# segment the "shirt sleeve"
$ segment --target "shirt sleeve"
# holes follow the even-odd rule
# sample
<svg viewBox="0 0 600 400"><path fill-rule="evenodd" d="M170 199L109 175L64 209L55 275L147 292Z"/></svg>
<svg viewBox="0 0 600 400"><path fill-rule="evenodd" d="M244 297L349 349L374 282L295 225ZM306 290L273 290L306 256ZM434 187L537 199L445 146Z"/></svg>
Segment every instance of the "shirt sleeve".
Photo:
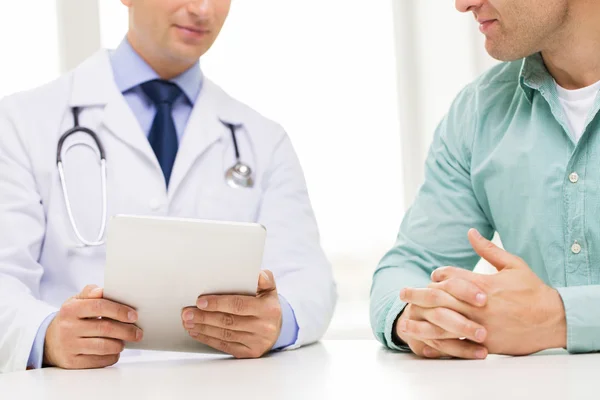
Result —
<svg viewBox="0 0 600 400"><path fill-rule="evenodd" d="M296 342L298 335L299 330L293 309L287 301L283 296L279 295L279 298L282 311L282 326L281 331L279 337L277 341L273 347L273 350L278 350L290 346Z"/></svg>
<svg viewBox="0 0 600 400"><path fill-rule="evenodd" d="M53 320L56 315L56 312L46 318L42 323L37 333L33 343L31 352L27 363L27 367L33 369L38 369L42 367L44 354L44 349L46 333L48 328L50 324Z"/></svg>
<svg viewBox="0 0 600 400"><path fill-rule="evenodd" d="M407 350L394 343L392 336L395 321L406 305L399 297L400 289L407 287L426 287L430 282L430 275L436 269L443 266L454 266L472 270L479 260L466 237L469 228L477 228L485 237L492 238L494 230L476 198L471 182L471 148L477 128L477 98L474 85L470 85L462 91L454 102L449 112L437 128L425 165L425 180L411 208L403 219L395 245L381 260L374 274L371 292L371 325L376 338L387 347L397 350Z"/></svg>
<svg viewBox="0 0 600 400"><path fill-rule="evenodd" d="M581 286L557 288L563 302L566 314L567 330L567 350L571 353L586 353L600 351L600 308L593 306L600 303L600 285L592 285L590 286Z"/></svg>

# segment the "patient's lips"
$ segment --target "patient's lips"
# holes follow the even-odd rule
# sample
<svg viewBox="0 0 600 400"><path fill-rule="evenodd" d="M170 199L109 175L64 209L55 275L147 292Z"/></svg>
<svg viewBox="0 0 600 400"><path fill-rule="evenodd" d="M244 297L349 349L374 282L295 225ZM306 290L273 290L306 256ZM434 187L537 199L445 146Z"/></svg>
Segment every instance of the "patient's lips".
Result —
<svg viewBox="0 0 600 400"><path fill-rule="evenodd" d="M498 24L498 20L494 19L478 19L480 31L484 34L489 34Z"/></svg>

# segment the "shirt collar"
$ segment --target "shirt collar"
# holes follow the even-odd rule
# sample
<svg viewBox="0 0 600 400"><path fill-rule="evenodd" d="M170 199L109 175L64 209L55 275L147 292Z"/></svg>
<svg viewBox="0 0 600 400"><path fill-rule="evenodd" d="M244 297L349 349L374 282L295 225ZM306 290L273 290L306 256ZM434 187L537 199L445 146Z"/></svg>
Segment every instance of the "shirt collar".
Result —
<svg viewBox="0 0 600 400"><path fill-rule="evenodd" d="M110 59L113 71L115 83L121 93L127 92L137 87L141 84L148 81L160 78L156 72L145 62L133 48L126 37L117 48L110 53ZM190 68L170 81L178 86L184 93L191 104L194 104L201 90L203 82L203 75L198 61Z"/></svg>
<svg viewBox="0 0 600 400"><path fill-rule="evenodd" d="M531 104L533 96L535 90L542 91L549 88L546 86L552 85L554 81L547 69L543 60L541 53L536 53L525 58L523 61L520 74L520 86Z"/></svg>

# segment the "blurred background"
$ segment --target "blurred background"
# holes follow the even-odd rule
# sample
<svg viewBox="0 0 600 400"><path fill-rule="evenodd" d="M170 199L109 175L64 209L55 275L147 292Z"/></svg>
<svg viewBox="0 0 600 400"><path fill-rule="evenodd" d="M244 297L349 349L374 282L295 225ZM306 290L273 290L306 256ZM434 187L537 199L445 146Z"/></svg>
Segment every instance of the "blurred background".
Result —
<svg viewBox="0 0 600 400"><path fill-rule="evenodd" d="M326 338L345 339L371 338L368 314L368 302L371 277L380 258L393 245L401 219L422 182L424 159L435 128L459 90L496 62L484 52L483 39L471 15L462 15L455 11L453 0L286 0L233 0L230 17L216 45L201 61L204 73L232 95L285 127L291 137L303 165L311 197L322 235L322 244L333 266L338 285L339 303ZM18 1L0 0L0 37L11 39L0 41L0 97L44 84L72 68L101 47L116 48L127 31L127 10L119 0L38 0Z"/></svg>

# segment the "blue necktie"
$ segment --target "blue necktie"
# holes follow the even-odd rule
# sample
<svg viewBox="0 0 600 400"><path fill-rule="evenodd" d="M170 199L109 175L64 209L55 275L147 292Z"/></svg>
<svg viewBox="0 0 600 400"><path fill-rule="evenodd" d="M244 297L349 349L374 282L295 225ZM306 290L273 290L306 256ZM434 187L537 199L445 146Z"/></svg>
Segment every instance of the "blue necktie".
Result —
<svg viewBox="0 0 600 400"><path fill-rule="evenodd" d="M156 114L149 135L148 139L162 169L167 186L168 187L171 174L177 153L178 149L178 139L175 125L172 113L173 103L182 93L181 89L176 85L170 82L163 80L152 80L142 84L141 87L144 92L154 104L156 108Z"/></svg>

